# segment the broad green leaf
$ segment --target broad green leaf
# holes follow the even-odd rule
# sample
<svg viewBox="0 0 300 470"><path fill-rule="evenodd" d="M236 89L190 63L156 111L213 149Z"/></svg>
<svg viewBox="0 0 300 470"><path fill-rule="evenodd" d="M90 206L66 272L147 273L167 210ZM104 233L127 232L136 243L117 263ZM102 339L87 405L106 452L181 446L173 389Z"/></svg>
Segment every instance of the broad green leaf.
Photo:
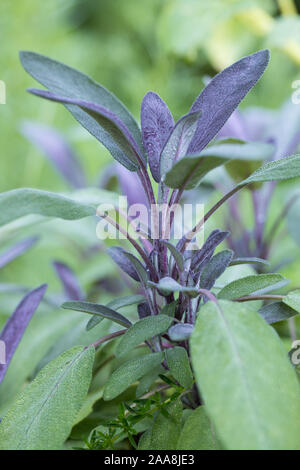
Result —
<svg viewBox="0 0 300 470"><path fill-rule="evenodd" d="M216 427L216 432L227 449L299 449L300 415L300 400L299 387L294 370L287 357L286 350L275 332L257 313L250 310L243 304L222 300L217 304L210 301L201 308L191 340L191 353L194 372L208 415Z"/></svg>
<svg viewBox="0 0 300 470"><path fill-rule="evenodd" d="M294 155L289 157L284 158L274 161L272 161L264 165L259 169L254 172L251 176L239 184L239 186L244 186L253 183L257 182L261 182L292 179L300 176L300 155Z"/></svg>
<svg viewBox="0 0 300 470"><path fill-rule="evenodd" d="M37 316L33 318L18 347L9 367L5 378L0 387L0 416L3 416L4 412L18 393L26 381L33 375L38 364L53 345L59 340L60 336L68 331L73 327L74 320L65 312L55 312L51 311ZM55 315L55 323L53 320L53 315Z"/></svg>
<svg viewBox="0 0 300 470"><path fill-rule="evenodd" d="M143 149L140 129L136 121L124 105L115 96L102 86L94 81L89 77L78 71L66 65L39 54L23 50L20 54L20 59L23 66L30 75L52 92L62 94L68 98L86 100L107 108L118 116L128 128L139 145L140 149ZM67 109L71 112L77 121L95 137L106 146L114 157L118 160L124 162L124 154L115 144L109 133L98 124L95 119L79 107L74 105L66 105ZM127 169L135 170L136 168L131 161L126 159Z"/></svg>
<svg viewBox="0 0 300 470"><path fill-rule="evenodd" d="M154 422L151 430L150 445L150 450L173 450L177 448L177 444L180 433L182 421L182 404L179 399L172 402L163 409L167 414L160 411L156 417L154 418Z"/></svg>
<svg viewBox="0 0 300 470"><path fill-rule="evenodd" d="M114 399L124 391L131 385L149 372L153 369L160 365L163 359L163 354L159 352L144 355L136 359L127 361L114 371L108 380L105 386L103 399L107 401Z"/></svg>
<svg viewBox="0 0 300 470"><path fill-rule="evenodd" d="M73 302L66 302L61 306L66 309L78 311L83 312L105 318L117 323L128 328L131 326L131 322L127 318L111 309L106 306L93 303L89 302L79 301L75 301Z"/></svg>
<svg viewBox="0 0 300 470"><path fill-rule="evenodd" d="M166 143L161 153L160 162L160 167L161 179L164 180L165 176L175 163L183 157L184 157L188 149L190 143L193 137L197 127L197 121L201 115L200 111L194 113L190 113L184 116L177 122Z"/></svg>
<svg viewBox="0 0 300 470"><path fill-rule="evenodd" d="M151 338L164 332L169 328L173 321L172 317L160 314L160 315L146 317L140 320L130 327L121 339L116 349L116 355L121 356L145 341L146 340Z"/></svg>
<svg viewBox="0 0 300 470"><path fill-rule="evenodd" d="M267 323L271 324L292 318L293 316L297 315L297 311L284 304L283 302L273 302L260 308L258 312L264 319Z"/></svg>
<svg viewBox="0 0 300 470"><path fill-rule="evenodd" d="M52 450L59 449L67 438L87 394L91 379L94 356L94 348L89 348L76 347L64 353L58 358L47 365L38 375L35 380L22 391L3 419L0 425L0 450Z"/></svg>
<svg viewBox="0 0 300 470"><path fill-rule="evenodd" d="M121 308L137 304L143 302L145 299L145 297L140 295L135 295L131 296L127 296L115 299L108 303L106 306L107 307L113 310L117 310ZM102 321L102 318L97 315L94 315L89 321L86 326L86 330L90 330L95 327L98 323Z"/></svg>
<svg viewBox="0 0 300 470"><path fill-rule="evenodd" d="M167 364L169 368L171 374L179 383L181 385L186 388L191 388L193 381L193 376L190 365L189 359L186 351L183 347L176 347L165 350L165 355Z"/></svg>
<svg viewBox="0 0 300 470"><path fill-rule="evenodd" d="M205 411L205 406L201 406L196 408L187 419L180 434L179 439L177 445L177 450L219 450L219 445L216 439L213 427Z"/></svg>
<svg viewBox="0 0 300 470"><path fill-rule="evenodd" d="M230 300L235 299L252 294L258 294L260 293L274 290L282 286L284 282L287 282L283 276L279 274L260 274L258 275L248 276L229 283L219 292L218 297L221 299L225 299Z"/></svg>
<svg viewBox="0 0 300 470"><path fill-rule="evenodd" d="M188 287L182 286L176 281L173 278L169 277L165 277L161 279L160 279L159 283L155 283L149 280L147 284L157 289L161 292L165 294L167 294L171 292L182 292L193 297L195 297L199 295L198 290L196 287Z"/></svg>
<svg viewBox="0 0 300 470"><path fill-rule="evenodd" d="M289 292L286 296L283 297L283 303L287 305L289 307L293 309L298 313L300 313L300 289Z"/></svg>
<svg viewBox="0 0 300 470"><path fill-rule="evenodd" d="M227 163L232 160L244 161L261 159L271 155L273 147L267 144L259 143L250 143L236 144L228 143L226 144L216 145L206 148L199 154L186 156L177 162L166 175L164 183L171 188L180 188L183 186L187 189L192 189L198 186L203 177L211 171L219 166Z"/></svg>
<svg viewBox="0 0 300 470"><path fill-rule="evenodd" d="M18 218L31 214L37 214L48 217L62 218L68 220L74 220L83 218L89 216L95 215L95 210L92 206L81 203L64 196L50 192L27 188L22 188L9 191L4 193L0 193L0 226L4 225Z"/></svg>

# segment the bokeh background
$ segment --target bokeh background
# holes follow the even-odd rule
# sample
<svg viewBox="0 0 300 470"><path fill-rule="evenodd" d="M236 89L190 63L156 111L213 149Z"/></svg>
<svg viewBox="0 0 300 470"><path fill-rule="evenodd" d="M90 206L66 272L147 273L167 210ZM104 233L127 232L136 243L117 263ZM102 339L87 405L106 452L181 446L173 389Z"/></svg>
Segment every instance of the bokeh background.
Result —
<svg viewBox="0 0 300 470"><path fill-rule="evenodd" d="M112 160L107 151L73 120L63 107L40 100L26 93L26 88L36 85L21 67L18 56L19 50L33 50L66 63L88 74L115 93L138 119L141 99L148 90L155 90L167 102L176 119L186 112L203 87L206 78L213 75L241 57L266 47L271 49L271 62L263 78L244 101L242 107L253 105L277 109L291 94L293 81L300 78L300 1L286 0L62 0L26 0L22 1L0 0L0 79L5 81L7 89L7 103L0 106L1 126L0 192L20 187L31 187L54 191L67 192L69 188L40 150L26 140L20 131L22 122L29 120L49 125L59 129L74 148L87 174L91 185L96 185L106 167ZM1 283L22 283L31 288L42 282L49 282L49 292L58 291L61 287L51 263L55 258L66 263L76 272L85 290L97 281L102 289L102 300L112 293L105 282L115 272L111 262L100 250L83 263L83 248L97 242L94 227L77 223L44 224L43 228L35 227L17 229L13 227L0 231L1 250L8 244L28 234L39 233L40 241L32 250L3 269L0 274ZM291 278L294 286L298 285L299 249L293 241L288 247L293 256L293 262L282 270ZM1 310L6 317L17 303L18 295L6 296L2 293ZM273 205L280 204L280 195ZM245 214L249 210L245 201Z"/></svg>

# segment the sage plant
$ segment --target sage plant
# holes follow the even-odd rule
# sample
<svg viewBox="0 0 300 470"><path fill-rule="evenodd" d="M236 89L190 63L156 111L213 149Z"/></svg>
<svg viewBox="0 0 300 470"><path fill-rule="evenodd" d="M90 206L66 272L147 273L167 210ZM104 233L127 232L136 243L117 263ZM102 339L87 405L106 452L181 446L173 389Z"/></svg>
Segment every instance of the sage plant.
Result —
<svg viewBox="0 0 300 470"><path fill-rule="evenodd" d="M115 96L85 75L61 63L32 52L21 52L21 61L26 71L48 89L44 90L29 89L33 95L64 105L81 125L107 148L115 160L138 178L146 200L148 215L164 205L166 217L154 217L154 228L135 217L137 238L123 228L121 208L117 208L115 217L104 211L97 211L98 216L123 234L131 249L113 245L108 251L115 262L139 287L139 294L115 299L105 306L80 299L63 303L63 308L92 314L87 330L108 318L116 325L109 333L86 348L78 347L67 351L46 365L5 415L0 427L0 447L39 448L59 448L68 437L82 407L90 385L96 384L93 369L97 349L96 363L103 364L106 346L112 344L113 355L120 362L107 379L102 392L104 403L121 399L115 419L101 423L91 434L86 444L88 448L112 449L126 434L129 444L140 449L192 449L215 448L238 449L299 449L300 395L296 372L271 324L297 315L300 307L298 290L283 296L275 292L288 282L279 273L257 274L233 280L221 285L215 283L232 265L259 262L256 258L240 258L231 250L219 248L229 233L216 228L207 235L202 246L197 244L197 234L204 230L210 217L239 191L268 181L292 179L300 176L300 156L294 155L261 165L263 160L272 158L274 148L271 142L248 142L244 140L219 139L219 133L239 104L263 74L269 60L269 51L263 50L240 60L214 77L195 100L188 113L175 123L168 107L155 92L146 93L141 106L141 130L131 114ZM184 192L197 187L208 173L223 165L229 172L242 173L253 164L255 170L247 174L178 239L174 240L175 217L171 208L180 203ZM67 197L36 190L16 190L1 196L18 218L26 200L26 211L68 219L77 219L97 214L95 208ZM137 395L129 403L120 397L133 386ZM28 406L33 417L24 434L22 425ZM133 308L129 316L118 312L125 306ZM146 416L151 422L144 428L137 427Z"/></svg>

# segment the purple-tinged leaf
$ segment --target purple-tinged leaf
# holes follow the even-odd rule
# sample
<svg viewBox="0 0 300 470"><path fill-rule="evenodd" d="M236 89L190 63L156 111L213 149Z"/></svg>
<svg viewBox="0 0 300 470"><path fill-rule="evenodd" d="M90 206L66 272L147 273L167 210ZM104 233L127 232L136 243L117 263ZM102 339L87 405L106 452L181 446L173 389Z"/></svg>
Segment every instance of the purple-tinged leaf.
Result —
<svg viewBox="0 0 300 470"><path fill-rule="evenodd" d="M69 300L81 300L85 298L85 296L82 290L78 280L73 271L66 265L57 261L53 261L53 265L60 280L64 288L65 297Z"/></svg>
<svg viewBox="0 0 300 470"><path fill-rule="evenodd" d="M192 106L190 112L202 111L202 115L199 120L197 129L188 150L189 154L200 152L216 135L221 129L242 100L263 74L269 61L269 50L263 50L241 59L221 72L213 78L198 97Z"/></svg>
<svg viewBox="0 0 300 470"><path fill-rule="evenodd" d="M108 253L118 266L133 279L138 282L140 282L140 279L137 273L135 268L129 259L126 255L126 251L121 247L117 246L112 247L108 248Z"/></svg>
<svg viewBox="0 0 300 470"><path fill-rule="evenodd" d="M69 98L51 93L51 92L43 90L29 89L28 91L33 94L48 100L69 105L74 105L78 106L92 117L109 135L114 144L114 148L106 143L105 138L101 141L111 153L114 158L131 171L136 171L140 166L139 161L143 158L137 144L132 135L124 123L120 120L118 116L105 107L96 104L85 100ZM113 150L118 148L118 152Z"/></svg>
<svg viewBox="0 0 300 470"><path fill-rule="evenodd" d="M233 256L233 251L229 250L225 250L220 252L213 256L203 270L201 274L200 281L200 287L204 289L210 290L214 286L215 282L224 272L228 266L229 266Z"/></svg>
<svg viewBox="0 0 300 470"><path fill-rule="evenodd" d="M174 126L174 120L165 102L154 92L148 92L143 99L141 106L141 123L143 144L147 152L150 169L153 177L156 182L160 182L160 154Z"/></svg>
<svg viewBox="0 0 300 470"><path fill-rule="evenodd" d="M273 133L274 127L278 118L276 110L257 107L252 107L246 109L243 113L243 117L245 124L247 128L248 140L251 141L262 141L269 142L273 143Z"/></svg>
<svg viewBox="0 0 300 470"><path fill-rule="evenodd" d="M148 207L148 201L146 196L145 191L137 174L128 170L123 166L117 163L116 166L116 172L119 180L122 193L127 197L128 205L130 206L134 204L142 204L146 207ZM148 223L148 220L144 222Z"/></svg>
<svg viewBox="0 0 300 470"><path fill-rule="evenodd" d="M160 165L161 179L164 180L165 176L175 163L185 156L196 131L198 122L201 115L201 110L196 112L191 112L183 117L177 122L166 143L161 153L160 160Z"/></svg>
<svg viewBox="0 0 300 470"><path fill-rule="evenodd" d="M231 138L240 139L246 141L250 140L246 123L243 115L237 110L235 110L221 129L218 134L218 139Z"/></svg>
<svg viewBox="0 0 300 470"><path fill-rule="evenodd" d="M103 106L119 117L130 131L142 152L143 150L141 134L138 124L132 115L120 100L105 88L93 80L88 76L69 66L37 53L26 51L20 51L20 60L25 70L40 83L54 93L76 99L82 99ZM117 160L122 158L122 153L119 148L115 145L109 134L88 114L83 110L77 106L71 105L66 105L66 107L80 124L98 140L106 146ZM131 165L134 171L134 167L128 160L128 165Z"/></svg>
<svg viewBox="0 0 300 470"><path fill-rule="evenodd" d="M284 158L289 156L296 151L300 143L300 106L294 103L289 99L283 106L276 123L274 125L270 133L274 140L276 150L274 159L279 159Z"/></svg>
<svg viewBox="0 0 300 470"><path fill-rule="evenodd" d="M216 229L211 233L203 245L201 249L196 252L195 253L192 258L191 267L192 270L201 271L203 268L211 258L217 246L228 236L229 232L223 231Z"/></svg>
<svg viewBox="0 0 300 470"><path fill-rule="evenodd" d="M6 364L0 364L0 383L2 382L14 353L35 311L39 305L43 297L47 287L47 285L43 285L28 293L21 301L14 312L8 320L0 336L0 341L4 342L5 346Z"/></svg>
<svg viewBox="0 0 300 470"><path fill-rule="evenodd" d="M66 302L62 304L62 308L81 312L90 314L94 316L98 316L104 319L108 319L119 324L128 328L133 324L125 317L117 312L106 306L89 302L77 301L73 302Z"/></svg>
<svg viewBox="0 0 300 470"><path fill-rule="evenodd" d="M24 122L21 126L21 132L27 139L41 150L51 162L58 171L71 186L75 188L81 188L86 186L86 181L83 169L80 164L78 159L74 152L59 132L48 126L30 122Z"/></svg>
<svg viewBox="0 0 300 470"><path fill-rule="evenodd" d="M2 268L9 263L20 256L27 251L38 241L39 237L29 237L31 238L24 239L20 241L6 250L6 251L1 254L0 255L0 268Z"/></svg>
<svg viewBox="0 0 300 470"><path fill-rule="evenodd" d="M142 319L146 317L151 315L151 312L148 303L144 302L140 304L139 304L137 308L138 309L138 313L139 319Z"/></svg>

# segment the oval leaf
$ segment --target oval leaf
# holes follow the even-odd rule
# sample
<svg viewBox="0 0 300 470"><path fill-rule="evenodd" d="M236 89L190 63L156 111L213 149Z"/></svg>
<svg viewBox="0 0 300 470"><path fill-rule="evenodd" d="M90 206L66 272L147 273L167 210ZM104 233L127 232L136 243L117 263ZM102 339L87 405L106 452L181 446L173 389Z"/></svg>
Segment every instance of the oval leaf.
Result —
<svg viewBox="0 0 300 470"><path fill-rule="evenodd" d="M160 182L160 154L174 126L174 120L165 102L154 92L148 92L143 99L141 106L141 123L143 143L148 155L149 166L153 177L156 182Z"/></svg>
<svg viewBox="0 0 300 470"><path fill-rule="evenodd" d="M119 356L126 353L140 344L146 340L151 338L164 332L168 329L173 321L171 317L164 315L160 314L155 316L146 317L140 320L128 329L121 339L116 349L116 355Z"/></svg>
<svg viewBox="0 0 300 470"><path fill-rule="evenodd" d="M193 383L193 375L191 370L190 363L186 350L183 347L176 347L165 350L165 355L167 364L169 368L171 374L179 383L179 384L188 389L192 387Z"/></svg>
<svg viewBox="0 0 300 470"><path fill-rule="evenodd" d="M127 126L141 150L143 148L140 129L135 119L123 104L109 91L86 75L66 65L42 55L33 52L23 51L20 54L20 59L24 68L29 74L53 93L62 94L69 98L85 100L105 107L118 116L121 121ZM77 121L95 137L106 146L114 157L119 161L124 160L124 155L115 144L109 133L100 126L93 117L77 106L73 105L66 105L67 109L71 112ZM126 162L128 169L134 170L137 168L128 160Z"/></svg>
<svg viewBox="0 0 300 470"><path fill-rule="evenodd" d="M0 450L59 450L70 432L87 394L91 379L94 356L94 348L89 348L76 347L69 350L47 365L38 375L34 381L23 390L5 416L0 425Z"/></svg>
<svg viewBox="0 0 300 470"><path fill-rule="evenodd" d="M178 441L177 446L177 450L218 450L219 446L216 440L213 429L212 425L205 411L205 406L200 406L194 410L185 422Z"/></svg>
<svg viewBox="0 0 300 470"><path fill-rule="evenodd" d="M137 359L131 360L124 363L116 370L112 374L108 380L105 386L103 399L108 401L113 399L119 395L124 391L132 384L138 380L149 372L153 369L160 365L163 359L162 353L158 352L159 353L147 354L142 356Z"/></svg>
<svg viewBox="0 0 300 470"><path fill-rule="evenodd" d="M20 217L31 214L37 214L48 217L55 217L70 220L80 219L85 217L95 215L96 211L92 206L81 203L61 195L45 191L27 188L22 188L13 190L0 194L0 226L4 225Z"/></svg>
<svg viewBox="0 0 300 470"><path fill-rule="evenodd" d="M218 293L218 298L230 300L237 299L241 297L256 293L257 294L270 291L277 289L287 282L287 281L282 275L278 274L260 274L258 275L253 275L242 278L229 283Z"/></svg>
<svg viewBox="0 0 300 470"><path fill-rule="evenodd" d="M192 361L196 379L208 414L216 426L216 432L227 449L264 449L299 449L300 415L300 402L299 385L293 368L289 361L284 347L272 328L256 313L250 310L243 304L227 301L221 301L218 304L209 301L200 311L191 340Z"/></svg>

